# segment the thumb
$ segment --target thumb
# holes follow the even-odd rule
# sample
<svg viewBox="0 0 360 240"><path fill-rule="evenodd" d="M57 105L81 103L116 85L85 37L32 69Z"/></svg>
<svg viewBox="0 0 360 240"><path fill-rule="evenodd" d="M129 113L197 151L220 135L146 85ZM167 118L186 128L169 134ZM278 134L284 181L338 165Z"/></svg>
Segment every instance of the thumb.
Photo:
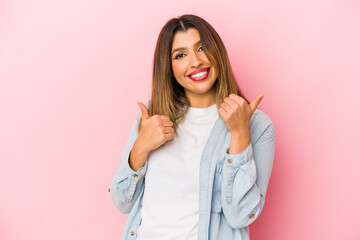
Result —
<svg viewBox="0 0 360 240"><path fill-rule="evenodd" d="M254 100L255 101L253 101L249 104L252 111L253 112L254 112L256 108L262 99L266 94L267 93L261 93L263 94L259 94Z"/></svg>
<svg viewBox="0 0 360 240"><path fill-rule="evenodd" d="M148 119L149 117L148 110L144 104L140 102L137 102L137 103L140 108L142 112L142 119Z"/></svg>

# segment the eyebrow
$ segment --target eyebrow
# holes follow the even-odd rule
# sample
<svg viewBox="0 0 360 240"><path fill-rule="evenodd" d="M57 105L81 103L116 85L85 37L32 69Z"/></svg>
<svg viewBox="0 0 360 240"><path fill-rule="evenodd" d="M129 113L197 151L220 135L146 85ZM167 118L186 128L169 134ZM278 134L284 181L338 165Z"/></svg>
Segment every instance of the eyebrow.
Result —
<svg viewBox="0 0 360 240"><path fill-rule="evenodd" d="M171 55L172 55L177 51L185 50L187 48L183 47L179 47L179 48L174 49ZM194 45L195 46L200 44L201 42L201 40L197 41Z"/></svg>

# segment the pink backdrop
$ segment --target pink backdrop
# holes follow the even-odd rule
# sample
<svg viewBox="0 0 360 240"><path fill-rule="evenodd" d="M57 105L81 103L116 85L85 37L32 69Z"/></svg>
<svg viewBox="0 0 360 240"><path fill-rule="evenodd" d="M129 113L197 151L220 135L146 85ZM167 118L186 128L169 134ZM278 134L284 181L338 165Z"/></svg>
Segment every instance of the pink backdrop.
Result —
<svg viewBox="0 0 360 240"><path fill-rule="evenodd" d="M251 227L251 240L360 239L359 218L360 176L359 135L360 25L360 5L358 1L331 0L273 1L262 0L229 2L209 1L135 1L67 0L59 1L37 0L30 1L4 0L0 2L0 230L0 240L119 239L127 216L120 213L113 204L108 193L108 185L119 163L119 158L129 133L129 129L139 111L136 101L144 102L150 98L152 59L158 33L168 19L187 13L197 14L211 23L223 39L240 86L250 100L263 91L268 93L259 106L274 120L276 134L276 149L274 166L263 212Z"/></svg>

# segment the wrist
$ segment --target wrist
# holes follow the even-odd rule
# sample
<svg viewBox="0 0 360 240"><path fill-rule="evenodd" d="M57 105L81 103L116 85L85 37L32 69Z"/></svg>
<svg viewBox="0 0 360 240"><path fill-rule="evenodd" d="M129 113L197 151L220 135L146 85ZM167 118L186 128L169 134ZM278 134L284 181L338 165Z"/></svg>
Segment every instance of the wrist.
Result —
<svg viewBox="0 0 360 240"><path fill-rule="evenodd" d="M230 145L228 151L229 154L237 154L243 152L251 142L250 139L250 130L244 129L240 131L231 132L230 143Z"/></svg>
<svg viewBox="0 0 360 240"><path fill-rule="evenodd" d="M132 151L136 152L137 155L146 156L148 155L150 151L145 148L143 142L140 138L137 138L134 143L133 148L132 146Z"/></svg>
<svg viewBox="0 0 360 240"><path fill-rule="evenodd" d="M230 132L231 138L237 138L237 139L250 137L250 128L248 127L243 127L245 128L241 128L231 131Z"/></svg>
<svg viewBox="0 0 360 240"><path fill-rule="evenodd" d="M147 159L149 152L145 150L141 147L142 145L138 143L140 142L135 142L130 152L128 161L129 163L130 168L134 171L136 171L140 168L144 166L147 160Z"/></svg>

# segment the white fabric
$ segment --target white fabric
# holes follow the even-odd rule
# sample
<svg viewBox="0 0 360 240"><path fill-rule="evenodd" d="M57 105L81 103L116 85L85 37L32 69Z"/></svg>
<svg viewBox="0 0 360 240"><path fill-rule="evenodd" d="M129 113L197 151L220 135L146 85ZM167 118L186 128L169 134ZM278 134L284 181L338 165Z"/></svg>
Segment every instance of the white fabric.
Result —
<svg viewBox="0 0 360 240"><path fill-rule="evenodd" d="M150 152L147 160L148 166L145 178L145 188L143 197L142 212L142 220L139 228L137 240L160 240L164 239L181 240L194 240L198 238L199 194L199 175L200 159L205 145L213 126L219 115L215 104L207 108L194 108L190 107L183 122L178 125L178 136L171 140L166 142L163 146Z"/></svg>

